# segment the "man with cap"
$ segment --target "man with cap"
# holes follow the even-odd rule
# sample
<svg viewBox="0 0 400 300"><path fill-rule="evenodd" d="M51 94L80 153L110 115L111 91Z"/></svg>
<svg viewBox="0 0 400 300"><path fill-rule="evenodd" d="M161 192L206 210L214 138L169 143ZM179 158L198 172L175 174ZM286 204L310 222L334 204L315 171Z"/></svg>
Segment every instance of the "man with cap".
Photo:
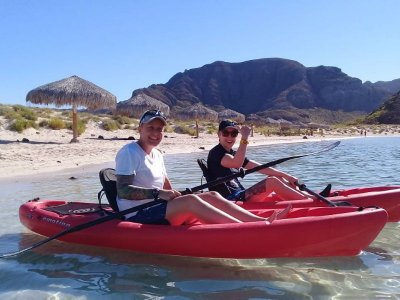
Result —
<svg viewBox="0 0 400 300"><path fill-rule="evenodd" d="M253 160L249 160L246 156L246 152L248 144L248 138L251 131L250 127L244 125L240 126L235 122L228 120L222 120L219 125L218 132L219 144L210 150L207 160L209 180L215 180L232 174L238 172L238 168L252 169L260 164ZM251 201L256 202L263 201L269 193L275 192L281 198L285 200L313 198L311 196L303 193L294 186L298 179L286 173L270 167L259 171L259 172L268 176L266 178L247 189L242 186L237 178L212 188L229 200L238 201ZM232 149L235 143L240 132L240 141L239 146L236 151Z"/></svg>
<svg viewBox="0 0 400 300"><path fill-rule="evenodd" d="M236 223L256 221L272 221L271 217L267 219L255 215L241 208L232 202L225 199L217 192L208 192L200 194L181 195L179 191L173 189L167 175L162 154L156 148L162 140L165 127L167 123L166 118L163 113L157 110L145 111L140 120L138 130L140 135L139 140L131 142L120 149L116 156L117 202L120 211L158 199L166 200L161 203L139 211L126 216L129 221L147 224L169 224L174 225L189 224L198 220L203 223ZM277 217L276 213L273 218Z"/></svg>

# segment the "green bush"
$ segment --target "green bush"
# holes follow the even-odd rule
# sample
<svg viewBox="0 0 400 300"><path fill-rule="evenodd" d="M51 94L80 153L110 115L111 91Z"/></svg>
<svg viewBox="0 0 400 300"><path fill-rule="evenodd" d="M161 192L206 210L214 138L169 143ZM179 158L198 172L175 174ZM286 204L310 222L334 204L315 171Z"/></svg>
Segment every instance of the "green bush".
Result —
<svg viewBox="0 0 400 300"><path fill-rule="evenodd" d="M38 125L43 128L43 127L47 127L49 123L49 121L47 120L41 120Z"/></svg>
<svg viewBox="0 0 400 300"><path fill-rule="evenodd" d="M14 106L13 107L14 111L22 117L26 119L27 120L35 121L37 120L37 116L36 112L32 109L25 107L21 105L16 105Z"/></svg>
<svg viewBox="0 0 400 300"><path fill-rule="evenodd" d="M114 120L106 120L102 122L102 128L107 131L112 131L120 129L120 125Z"/></svg>
<svg viewBox="0 0 400 300"><path fill-rule="evenodd" d="M10 130L15 131L21 133L26 129L29 128L33 128L37 129L38 128L37 124L33 121L31 120L27 120L23 118L20 117L16 119L9 125L9 128Z"/></svg>
<svg viewBox="0 0 400 300"><path fill-rule="evenodd" d="M191 136L195 136L196 134L196 130L195 128L191 128L188 126L178 125L174 128L174 132L180 134L187 134Z"/></svg>
<svg viewBox="0 0 400 300"><path fill-rule="evenodd" d="M8 119L8 116L11 114L15 114L15 113L11 107L4 105L0 105L0 116L3 116Z"/></svg>
<svg viewBox="0 0 400 300"><path fill-rule="evenodd" d="M129 125L135 122L134 121L133 119L126 116L116 115L117 116L113 116L113 120L114 120L120 124L122 125L127 124Z"/></svg>
<svg viewBox="0 0 400 300"><path fill-rule="evenodd" d="M79 136L84 133L86 129L86 125L85 121L81 120L78 116L77 123L77 130L78 136ZM72 122L66 122L65 125L67 129L73 130L72 126Z"/></svg>
<svg viewBox="0 0 400 300"><path fill-rule="evenodd" d="M66 126L65 122L61 119L59 118L51 118L48 123L48 127L54 130L57 130L64 129Z"/></svg>

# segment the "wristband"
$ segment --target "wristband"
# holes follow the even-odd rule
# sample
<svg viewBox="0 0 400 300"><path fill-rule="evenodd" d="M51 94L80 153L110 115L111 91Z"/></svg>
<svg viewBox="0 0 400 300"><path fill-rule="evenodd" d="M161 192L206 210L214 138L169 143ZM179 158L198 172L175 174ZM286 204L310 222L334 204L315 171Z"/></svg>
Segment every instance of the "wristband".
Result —
<svg viewBox="0 0 400 300"><path fill-rule="evenodd" d="M246 145L249 144L248 140L244 139L241 139L240 142L240 144Z"/></svg>

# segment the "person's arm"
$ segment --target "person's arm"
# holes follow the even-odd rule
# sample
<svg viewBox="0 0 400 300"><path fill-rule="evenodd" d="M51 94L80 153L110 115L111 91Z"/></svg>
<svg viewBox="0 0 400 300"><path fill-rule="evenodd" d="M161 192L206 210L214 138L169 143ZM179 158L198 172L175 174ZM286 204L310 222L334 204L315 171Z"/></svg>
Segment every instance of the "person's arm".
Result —
<svg viewBox="0 0 400 300"><path fill-rule="evenodd" d="M153 198L153 193L154 189L139 187L135 186L131 184L133 180L134 176L135 175L116 175L117 183L117 192L119 197L124 199L131 200L140 200Z"/></svg>
<svg viewBox="0 0 400 300"><path fill-rule="evenodd" d="M168 177L165 177L164 186L163 184L163 189L170 190L172 190L172 185Z"/></svg>
<svg viewBox="0 0 400 300"><path fill-rule="evenodd" d="M280 171L274 168L270 167L271 168L266 168L259 171L258 172L268 176L273 176L280 177L285 179L293 185L294 185L294 183L298 181L298 178L297 178L282 171ZM246 168L247 169L251 169L260 165L261 164L253 160L251 160L247 163Z"/></svg>
<svg viewBox="0 0 400 300"><path fill-rule="evenodd" d="M133 179L134 175L116 175L117 183L117 192L119 197L124 199L131 200L141 200L154 198L155 188L145 188L132 185L131 183ZM158 198L165 200L170 200L175 198L181 195L181 193L172 189L170 182L167 177L164 183L163 189L158 190Z"/></svg>
<svg viewBox="0 0 400 300"><path fill-rule="evenodd" d="M221 165L226 168L239 168L243 166L246 156L247 147L248 143L248 138L250 134L251 130L251 128L247 126L242 126L239 130L241 138L240 140L238 149L236 151L235 155L226 154L221 160Z"/></svg>

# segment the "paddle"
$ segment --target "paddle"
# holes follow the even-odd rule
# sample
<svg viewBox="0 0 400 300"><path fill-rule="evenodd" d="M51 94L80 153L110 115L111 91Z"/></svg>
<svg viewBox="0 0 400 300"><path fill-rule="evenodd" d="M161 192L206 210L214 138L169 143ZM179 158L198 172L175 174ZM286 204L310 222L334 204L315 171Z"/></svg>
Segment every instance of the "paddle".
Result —
<svg viewBox="0 0 400 300"><path fill-rule="evenodd" d="M314 196L319 200L325 203L329 206L335 207L336 206L352 206L352 204L348 202L344 201L336 201L334 202L329 200L318 193L315 192L306 187L306 185L305 184L301 184L297 182L298 183L294 183L299 187L300 190L305 191Z"/></svg>
<svg viewBox="0 0 400 300"><path fill-rule="evenodd" d="M188 194L196 192L225 182L239 177L243 178L245 176L263 169L277 165L286 161L307 156L314 155L330 150L336 147L341 143L338 141L318 151L299 155L292 156L280 159L263 164L248 170L244 170L242 167L238 172L206 183L195 187L190 189L188 187L184 192L184 194Z"/></svg>
<svg viewBox="0 0 400 300"><path fill-rule="evenodd" d="M120 218L125 215L131 213L138 211L145 208L150 207L165 201L166 200L156 200L146 203L112 214L102 217L98 219L69 228L54 235L28 247L19 251L14 252L0 255L0 258L6 258L18 255L38 247L46 243L63 236L67 234L82 230L114 219Z"/></svg>

